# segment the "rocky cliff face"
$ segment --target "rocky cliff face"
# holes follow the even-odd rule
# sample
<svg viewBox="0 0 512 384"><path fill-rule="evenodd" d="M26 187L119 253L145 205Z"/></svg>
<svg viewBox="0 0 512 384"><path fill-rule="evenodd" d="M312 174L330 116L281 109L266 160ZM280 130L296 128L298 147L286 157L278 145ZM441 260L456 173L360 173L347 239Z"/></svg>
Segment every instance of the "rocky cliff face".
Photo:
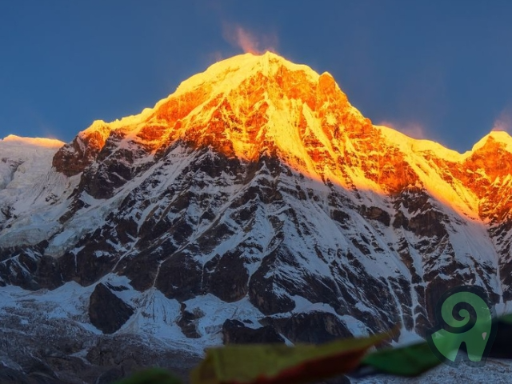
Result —
<svg viewBox="0 0 512 384"><path fill-rule="evenodd" d="M174 347L196 351L224 340L252 340L258 336L291 342L321 342L337 337L377 332L401 324L403 334L423 334L431 324L435 302L448 287L469 284L483 286L499 309L512 299L510 194L511 190L512 138L503 132L492 132L463 155L426 140L414 140L388 128L373 125L351 105L330 74L319 75L308 67L294 64L271 53L260 56L244 55L223 61L182 83L176 92L143 113L110 123L96 122L56 152L44 176L31 189L20 190L15 199L0 199L0 286L15 285L51 302L51 290L73 286L85 305L78 307L73 297L62 305L62 313L96 332L155 335ZM12 290L11 299L19 300L20 291Z"/></svg>

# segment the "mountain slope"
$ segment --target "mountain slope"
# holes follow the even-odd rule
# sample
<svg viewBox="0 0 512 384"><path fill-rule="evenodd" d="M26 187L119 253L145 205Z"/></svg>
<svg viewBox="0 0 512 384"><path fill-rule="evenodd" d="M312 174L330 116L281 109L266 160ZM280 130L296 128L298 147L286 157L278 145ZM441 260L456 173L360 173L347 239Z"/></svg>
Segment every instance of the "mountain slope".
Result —
<svg viewBox="0 0 512 384"><path fill-rule="evenodd" d="M79 284L83 297L89 297L88 317L83 311L78 323L123 334L149 334L180 348L200 348L220 343L231 335L225 320L240 320L242 327L258 329L267 325L288 342L325 341L334 337L372 333L402 324L402 337L416 333L423 335L433 319L433 307L443 291L455 285L472 284L483 286L501 311L512 296L510 265L510 194L512 138L504 132L492 132L463 155L429 141L411 139L387 127L374 126L353 107L328 72L320 75L306 66L293 64L272 53L259 56L243 54L216 64L182 83L173 94L140 114L109 123L97 121L56 152L50 169L16 200L0 199L3 214L0 218L0 285L12 284L31 290ZM103 324L92 312L111 310L111 323ZM80 312L71 301L65 308L70 317Z"/></svg>

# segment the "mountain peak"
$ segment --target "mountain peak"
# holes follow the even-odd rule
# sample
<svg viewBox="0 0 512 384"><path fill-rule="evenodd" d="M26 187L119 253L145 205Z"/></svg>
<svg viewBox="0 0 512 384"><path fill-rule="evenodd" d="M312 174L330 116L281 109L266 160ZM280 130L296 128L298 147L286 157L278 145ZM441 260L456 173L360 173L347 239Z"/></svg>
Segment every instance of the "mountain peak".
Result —
<svg viewBox="0 0 512 384"><path fill-rule="evenodd" d="M465 154L459 154L431 141L406 138L390 128L373 126L371 122L352 106L332 76L326 72L319 74L306 65L295 64L276 54L268 52L262 55L245 54L232 57L214 64L204 71L182 82L175 92L140 114L111 122L96 121L56 154L53 163L57 170L69 176L82 172L92 164L103 164L104 160L123 163L126 180L144 164L156 161L178 145L194 151L207 148L227 158L255 162L265 156L272 156L298 172L317 180L329 180L343 187L370 190L383 194L395 195L412 186L424 189L458 211L472 215L478 211L478 201L488 189L477 188L467 176L483 168L487 182L495 180L499 175L491 172L492 165L489 154L504 148L512 154L512 138L505 132L492 132ZM484 152L473 153L485 146ZM111 183L122 185L123 180ZM498 161L504 160L498 156L493 156Z"/></svg>
<svg viewBox="0 0 512 384"><path fill-rule="evenodd" d="M202 73L197 74L182 82L173 94L158 102L153 108L144 110L141 114L124 118L111 123L96 120L90 127L79 134L75 141L57 154L55 165L67 175L75 174L91 163L114 134L116 142L125 141L119 147L127 148L133 144L141 146L147 152L161 152L177 141L182 141L195 148L209 147L231 157L254 160L266 152L285 158L302 170L316 168L315 162L329 152L329 157L334 156L330 142L336 129L343 126L348 130L364 131L364 127L370 129L371 123L349 104L346 96L340 89L331 75L327 73L320 75L308 66L294 63L272 52L267 52L261 55L241 54L213 64ZM321 146L323 155L314 155L313 161L307 160L310 145L303 140L314 142L316 146ZM81 161L70 161L77 156Z"/></svg>
<svg viewBox="0 0 512 384"><path fill-rule="evenodd" d="M345 119L351 120L355 119L369 123L348 102L346 96L340 89L331 75L327 73L320 75L308 66L293 63L274 53L268 52L262 55L243 54L215 63L205 71L194 76L183 82L172 95L158 103L149 119L154 127L158 125L166 127L162 130L153 129L141 135L161 146L162 131L172 141L182 138L194 143L195 147L212 146L227 155L247 159L255 159L264 151L279 152L290 158L303 159L305 154L302 135L309 134L326 145L331 140L334 127ZM308 124L310 133L304 130Z"/></svg>
<svg viewBox="0 0 512 384"><path fill-rule="evenodd" d="M508 132L504 130L493 130L486 136L491 137L494 139L494 140L506 143L512 142L512 138Z"/></svg>
<svg viewBox="0 0 512 384"><path fill-rule="evenodd" d="M497 144L499 146L512 153L512 138L506 131L502 130L493 130L477 142L472 148L472 152L475 152L484 148L485 147L493 147Z"/></svg>
<svg viewBox="0 0 512 384"><path fill-rule="evenodd" d="M275 75L280 68L285 68L291 71L300 71L304 72L310 81L317 81L319 74L306 65L296 64L274 53L268 51L261 55L257 55L249 53L234 56L215 63L208 67L204 72L197 74L182 82L173 95L189 92L194 89L207 83L222 83L226 89L237 86L244 79L259 73L269 76Z"/></svg>
<svg viewBox="0 0 512 384"><path fill-rule="evenodd" d="M4 139L0 139L1 142L6 142L24 144L37 146L41 147L58 148L62 147L65 143L57 139L47 138L38 138L22 137L12 134L7 135Z"/></svg>

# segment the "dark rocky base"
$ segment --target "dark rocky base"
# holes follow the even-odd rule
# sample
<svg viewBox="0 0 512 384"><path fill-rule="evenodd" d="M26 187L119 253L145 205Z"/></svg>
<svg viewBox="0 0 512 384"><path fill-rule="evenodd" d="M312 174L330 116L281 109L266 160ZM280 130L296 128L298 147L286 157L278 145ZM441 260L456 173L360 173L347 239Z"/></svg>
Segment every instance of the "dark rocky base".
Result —
<svg viewBox="0 0 512 384"><path fill-rule="evenodd" d="M179 349L147 335L121 334L97 334L85 329L72 319L51 319L39 310L31 312L24 308L10 307L0 313L0 384L109 384L149 367L160 367L168 369L182 379L184 384L189 383L189 372L201 362L202 357ZM268 326L264 326L257 329L246 328L240 321L227 320L222 331L226 342L283 342L283 338ZM348 378L340 377L317 383L328 384L349 383Z"/></svg>
<svg viewBox="0 0 512 384"><path fill-rule="evenodd" d="M37 314L30 316L30 326L21 324L19 313L1 313L0 321L0 384L81 384L85 383L98 384L110 384L137 371L154 366L169 369L187 383L189 371L200 362L201 357L186 352L174 349L172 345L166 345L154 338L129 334L119 335L98 335L88 331L70 320L56 319L48 320Z"/></svg>

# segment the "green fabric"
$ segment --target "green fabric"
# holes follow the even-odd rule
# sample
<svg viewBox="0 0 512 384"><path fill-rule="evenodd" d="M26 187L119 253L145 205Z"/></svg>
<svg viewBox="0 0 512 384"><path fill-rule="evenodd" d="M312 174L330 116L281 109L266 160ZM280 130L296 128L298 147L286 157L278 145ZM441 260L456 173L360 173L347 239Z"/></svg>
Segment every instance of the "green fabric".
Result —
<svg viewBox="0 0 512 384"><path fill-rule="evenodd" d="M181 384L181 381L169 372L163 369L157 368L153 368L136 373L130 377L117 382L114 384Z"/></svg>
<svg viewBox="0 0 512 384"><path fill-rule="evenodd" d="M440 364L441 362L432 351L427 342L415 344L404 347L383 350L372 353L368 355L363 359L362 364L374 367L381 372L392 374L399 376L417 376Z"/></svg>

